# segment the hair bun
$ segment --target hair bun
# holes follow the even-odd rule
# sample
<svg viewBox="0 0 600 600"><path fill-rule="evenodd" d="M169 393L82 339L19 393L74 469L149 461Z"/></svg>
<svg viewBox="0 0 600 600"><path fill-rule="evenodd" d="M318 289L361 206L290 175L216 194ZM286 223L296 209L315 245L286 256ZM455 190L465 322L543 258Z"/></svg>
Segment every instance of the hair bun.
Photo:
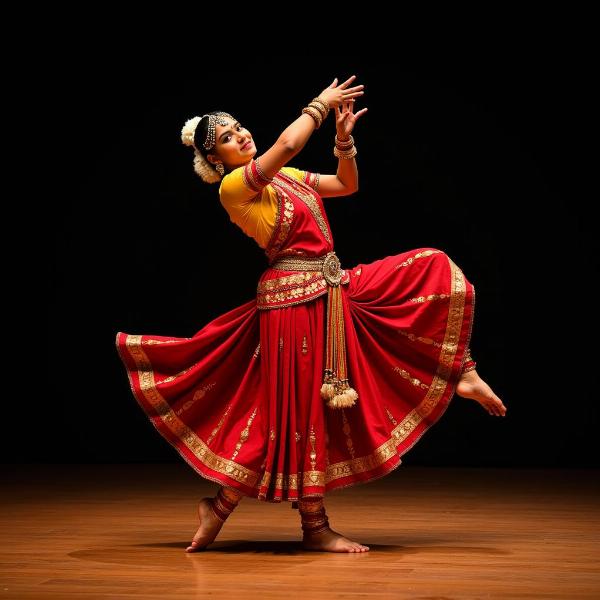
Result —
<svg viewBox="0 0 600 600"><path fill-rule="evenodd" d="M194 147L194 137L196 128L201 119L201 117L196 116L186 121L186 122L181 131L181 137L183 144Z"/></svg>

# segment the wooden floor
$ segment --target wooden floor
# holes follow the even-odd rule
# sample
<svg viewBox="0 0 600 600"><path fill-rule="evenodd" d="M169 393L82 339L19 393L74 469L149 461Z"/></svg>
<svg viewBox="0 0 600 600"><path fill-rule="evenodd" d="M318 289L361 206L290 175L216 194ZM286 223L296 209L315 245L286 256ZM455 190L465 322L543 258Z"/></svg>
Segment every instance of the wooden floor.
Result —
<svg viewBox="0 0 600 600"><path fill-rule="evenodd" d="M223 527L219 537L206 551L190 554L184 552L197 528L196 500L216 492L217 485L199 477L186 463L170 465L4 465L2 508L0 599L92 598L129 599L252 598L287 599L300 593L302 598L445 599L497 598L504 599L554 598L562 600L600 599L600 479L598 470L541 470L422 468L401 466L387 477L367 484L334 492L326 496L326 507L332 528L370 547L370 553L350 554L302 551L299 513L288 503L272 504L245 497Z"/></svg>

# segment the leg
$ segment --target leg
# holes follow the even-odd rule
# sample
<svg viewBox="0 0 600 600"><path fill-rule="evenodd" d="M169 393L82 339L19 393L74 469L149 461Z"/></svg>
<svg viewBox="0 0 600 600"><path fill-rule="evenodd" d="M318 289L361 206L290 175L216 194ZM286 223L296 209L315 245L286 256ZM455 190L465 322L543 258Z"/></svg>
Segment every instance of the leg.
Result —
<svg viewBox="0 0 600 600"><path fill-rule="evenodd" d="M207 497L202 499L199 504L198 510L200 521L200 526L197 531L190 546L186 548L186 552L192 552L204 548L214 541L223 525L225 521L233 511L244 495L232 489L221 486L214 498Z"/></svg>
<svg viewBox="0 0 600 600"><path fill-rule="evenodd" d="M488 411L490 415L505 416L507 410L501 399L496 395L490 387L478 374L475 369L476 363L470 356L470 349L467 349L467 353L462 374L456 389L456 393L460 396L469 399L473 399L479 403Z"/></svg>
<svg viewBox="0 0 600 600"><path fill-rule="evenodd" d="M301 518L302 528L304 533L302 547L307 550L341 552L362 552L369 551L369 547L350 540L329 528L329 522L325 510L323 498L307 498L301 498L298 502L298 507Z"/></svg>

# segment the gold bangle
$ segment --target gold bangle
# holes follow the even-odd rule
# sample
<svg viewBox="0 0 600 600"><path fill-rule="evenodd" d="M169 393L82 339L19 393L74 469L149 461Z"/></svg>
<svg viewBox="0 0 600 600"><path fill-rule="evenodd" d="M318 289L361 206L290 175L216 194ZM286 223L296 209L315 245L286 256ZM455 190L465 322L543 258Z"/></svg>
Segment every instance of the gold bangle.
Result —
<svg viewBox="0 0 600 600"><path fill-rule="evenodd" d="M313 102L319 102L324 105L325 109L329 112L330 108L329 102L320 97L315 97L313 100Z"/></svg>
<svg viewBox="0 0 600 600"><path fill-rule="evenodd" d="M316 105L318 109L319 108L322 107L322 111L324 118L326 117L329 112L330 108L328 102L318 97L317 97L312 100L311 105Z"/></svg>
<svg viewBox="0 0 600 600"><path fill-rule="evenodd" d="M336 133L335 140L335 144L338 149L343 150L351 148L354 144L354 139L352 135L351 134L348 140L340 140Z"/></svg>
<svg viewBox="0 0 600 600"><path fill-rule="evenodd" d="M357 150L355 146L354 145L351 149L347 150L340 150L339 148L335 147L334 148L334 155L340 159L350 159L357 155Z"/></svg>
<svg viewBox="0 0 600 600"><path fill-rule="evenodd" d="M327 116L327 112L324 108L322 104L316 102L312 102L308 104L308 107L310 107L318 111L321 116L322 120L323 119Z"/></svg>
<svg viewBox="0 0 600 600"><path fill-rule="evenodd" d="M316 124L316 126L317 130L320 126L322 122L322 117L318 110L310 106L309 106L302 109L302 113L304 114L305 113L310 115L314 120Z"/></svg>

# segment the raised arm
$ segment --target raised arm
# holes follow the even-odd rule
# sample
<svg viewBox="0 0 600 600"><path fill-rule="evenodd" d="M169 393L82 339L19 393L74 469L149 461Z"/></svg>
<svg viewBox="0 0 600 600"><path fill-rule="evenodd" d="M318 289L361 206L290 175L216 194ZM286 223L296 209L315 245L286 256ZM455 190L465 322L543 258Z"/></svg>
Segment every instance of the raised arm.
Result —
<svg viewBox="0 0 600 600"><path fill-rule="evenodd" d="M358 172L355 157L356 151L351 133L358 118L367 111L366 107L356 113L353 112L355 101L351 99L342 106L342 111L336 106L336 137L335 144L337 148L336 155L339 159L337 173L333 175L320 175L319 182L316 190L321 197L349 196L358 190Z"/></svg>
<svg viewBox="0 0 600 600"><path fill-rule="evenodd" d="M303 113L283 131L274 145L256 159L263 173L267 178L271 178L296 155L300 152L307 142L310 136L317 127L317 122L310 114ZM337 77L330 86L321 92L318 97L327 102L329 107L338 107L344 102L362 94L361 85L350 88L348 86L355 77L354 75L337 87Z"/></svg>

